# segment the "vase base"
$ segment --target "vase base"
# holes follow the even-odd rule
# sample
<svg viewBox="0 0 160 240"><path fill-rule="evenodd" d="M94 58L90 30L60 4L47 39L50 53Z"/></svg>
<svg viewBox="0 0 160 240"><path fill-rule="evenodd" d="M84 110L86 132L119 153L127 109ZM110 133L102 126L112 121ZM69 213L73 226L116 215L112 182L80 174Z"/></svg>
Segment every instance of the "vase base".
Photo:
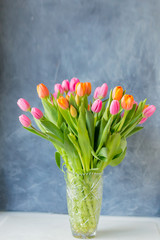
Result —
<svg viewBox="0 0 160 240"><path fill-rule="evenodd" d="M91 234L83 234L72 232L73 237L81 239L90 239L95 238L96 234L96 231Z"/></svg>

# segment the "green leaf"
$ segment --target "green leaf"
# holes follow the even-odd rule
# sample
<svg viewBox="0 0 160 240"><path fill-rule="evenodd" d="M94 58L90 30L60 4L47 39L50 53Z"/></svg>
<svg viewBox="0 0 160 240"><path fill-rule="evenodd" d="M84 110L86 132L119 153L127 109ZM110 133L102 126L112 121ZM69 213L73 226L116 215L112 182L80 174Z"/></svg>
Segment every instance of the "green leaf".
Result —
<svg viewBox="0 0 160 240"><path fill-rule="evenodd" d="M110 109L109 111L112 100L112 91L111 89L108 101L107 106L104 112L103 117L105 120L108 120L110 111Z"/></svg>
<svg viewBox="0 0 160 240"><path fill-rule="evenodd" d="M61 156L59 152L55 152L55 157L56 163L59 169L61 170Z"/></svg>
<svg viewBox="0 0 160 240"><path fill-rule="evenodd" d="M123 160L125 158L127 147L125 149L119 157L113 159L109 164L109 165L113 167L119 165Z"/></svg>
<svg viewBox="0 0 160 240"><path fill-rule="evenodd" d="M60 111L62 115L69 127L72 132L77 136L77 127L75 123L73 117L72 119L69 111L69 109L63 109L60 107L59 106L59 111Z"/></svg>
<svg viewBox="0 0 160 240"><path fill-rule="evenodd" d="M42 133L39 131L35 129L23 127L25 129L31 132L32 133L33 133L47 140L51 140L47 137L49 136L47 136L43 133Z"/></svg>
<svg viewBox="0 0 160 240"><path fill-rule="evenodd" d="M144 128L142 127L136 127L125 137L129 137L141 130Z"/></svg>
<svg viewBox="0 0 160 240"><path fill-rule="evenodd" d="M69 104L70 105L71 105L75 107L77 111L77 105L75 101L75 97L71 94L70 93Z"/></svg>
<svg viewBox="0 0 160 240"><path fill-rule="evenodd" d="M110 132L110 129L113 119L112 115L111 118L110 117L104 129L101 140L100 139L100 143L96 152L97 154L99 152L102 147L106 142Z"/></svg>
<svg viewBox="0 0 160 240"><path fill-rule="evenodd" d="M58 118L57 109L55 106L56 105L53 105L45 99L41 99L42 101L43 106L45 111L45 117L50 121L56 125L57 123Z"/></svg>
<svg viewBox="0 0 160 240"><path fill-rule="evenodd" d="M108 152L107 150L108 156L108 164L116 154L118 149L121 142L121 135L118 133L113 133L109 138L106 145Z"/></svg>
<svg viewBox="0 0 160 240"><path fill-rule="evenodd" d="M44 118L43 117L41 121L40 119L42 125L46 130L47 131L48 131L54 134L55 135L63 142L63 133L62 132L56 125L49 121Z"/></svg>
<svg viewBox="0 0 160 240"><path fill-rule="evenodd" d="M86 126L86 120L85 115L86 117L85 111L85 107L83 103L82 104L80 108L80 115L79 115L77 127L78 127L78 139L79 143L82 153L83 158L85 162L86 170L88 171L89 169L91 157L90 145L91 147L90 140L88 134L88 132Z"/></svg>
<svg viewBox="0 0 160 240"><path fill-rule="evenodd" d="M94 125L94 116L92 112L86 111L86 124L88 131L90 139L91 145L93 148L94 146L94 134L95 130Z"/></svg>
<svg viewBox="0 0 160 240"><path fill-rule="evenodd" d="M101 149L98 154L98 158L102 161L103 161L107 162L108 160L108 156L107 151L108 151L106 147L105 147L101 148Z"/></svg>

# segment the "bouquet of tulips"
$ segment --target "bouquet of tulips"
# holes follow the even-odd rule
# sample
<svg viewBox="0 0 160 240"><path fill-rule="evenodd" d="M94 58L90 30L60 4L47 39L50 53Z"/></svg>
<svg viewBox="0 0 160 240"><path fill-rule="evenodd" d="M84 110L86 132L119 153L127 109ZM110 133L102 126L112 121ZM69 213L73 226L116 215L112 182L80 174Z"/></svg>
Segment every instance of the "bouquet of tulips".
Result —
<svg viewBox="0 0 160 240"><path fill-rule="evenodd" d="M20 108L31 113L38 128L33 127L30 119L26 115L22 115L18 118L25 129L49 141L53 144L57 151L55 155L56 162L59 168L64 172L63 167L65 165L67 169L67 178L66 176L68 208L73 235L82 237L87 236L93 236L96 230L100 212L102 199L101 174L106 166L115 166L121 163L125 156L127 148L127 143L126 139L143 128L140 124L144 123L154 112L156 109L154 105L146 105L146 99L138 104L132 95L128 95L120 85L111 90L107 99L108 86L105 82L101 87L96 87L92 101L88 101L88 97L91 93L91 83L87 82L83 83L76 78L72 78L71 81L65 80L60 84L55 84L54 89L55 91L52 95L44 84L38 84L37 89L38 95L42 102L44 113L40 110L34 107L31 109L30 104L24 99L20 98L17 103ZM61 155L63 159L63 163L61 163Z"/></svg>
<svg viewBox="0 0 160 240"><path fill-rule="evenodd" d="M40 110L34 107L31 109L30 105L25 99L20 98L17 103L20 108L31 113L38 128L33 127L30 119L26 115L22 115L18 118L25 129L49 141L53 144L57 151L55 155L56 162L59 168L63 170L63 165L65 165L68 170L77 173L93 171L98 172L102 172L107 165L115 166L121 163L125 156L127 147L127 138L144 128L140 124L144 123L154 112L156 109L154 105L146 105L146 99L138 104L132 95L128 95L120 85L111 90L108 98L106 98L108 90L107 84L105 82L102 86L95 89L92 101L88 101L88 97L91 93L91 83L87 82L83 83L76 78L72 78L71 81L65 80L60 84L55 84L53 94L49 92L48 88L42 83L37 86L38 95L42 102L44 113ZM63 159L63 164L61 162L61 155Z"/></svg>

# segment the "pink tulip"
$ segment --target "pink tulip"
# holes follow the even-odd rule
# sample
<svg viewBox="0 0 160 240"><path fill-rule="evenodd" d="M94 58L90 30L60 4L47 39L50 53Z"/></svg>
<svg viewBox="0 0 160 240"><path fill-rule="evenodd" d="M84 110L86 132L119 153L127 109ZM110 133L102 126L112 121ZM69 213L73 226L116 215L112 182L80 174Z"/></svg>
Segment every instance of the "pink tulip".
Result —
<svg viewBox="0 0 160 240"><path fill-rule="evenodd" d="M54 97L56 101L57 98L57 94L59 93L56 92L54 94L53 92L53 97Z"/></svg>
<svg viewBox="0 0 160 240"><path fill-rule="evenodd" d="M74 93L70 91L68 93L69 98L71 94L74 96Z"/></svg>
<svg viewBox="0 0 160 240"><path fill-rule="evenodd" d="M99 96L102 98L105 98L107 94L108 90L108 86L105 82L101 87L99 92Z"/></svg>
<svg viewBox="0 0 160 240"><path fill-rule="evenodd" d="M107 94L108 90L108 86L105 82L101 87L98 87L95 89L94 96L95 99L100 98L105 98Z"/></svg>
<svg viewBox="0 0 160 240"><path fill-rule="evenodd" d="M24 111L29 111L30 109L30 105L25 99L21 98L17 101L17 105L21 108L20 109Z"/></svg>
<svg viewBox="0 0 160 240"><path fill-rule="evenodd" d="M99 94L100 88L102 87L97 87L95 90L94 95L94 99L97 99Z"/></svg>
<svg viewBox="0 0 160 240"><path fill-rule="evenodd" d="M92 111L97 113L101 111L102 105L102 101L99 99L97 99L97 101L96 99L92 105L91 109Z"/></svg>
<svg viewBox="0 0 160 240"><path fill-rule="evenodd" d="M110 108L110 112L112 115L116 115L119 111L120 107L119 101L117 100L113 100L111 103Z"/></svg>
<svg viewBox="0 0 160 240"><path fill-rule="evenodd" d="M139 123L139 124L143 124L148 118L142 118L142 119Z"/></svg>
<svg viewBox="0 0 160 240"><path fill-rule="evenodd" d="M145 118L151 117L154 112L155 112L156 108L154 105L151 105L149 106L143 110L143 115L144 113Z"/></svg>
<svg viewBox="0 0 160 240"><path fill-rule="evenodd" d="M31 121L26 115L22 114L23 115L19 116L19 120L24 127L30 127L31 125Z"/></svg>
<svg viewBox="0 0 160 240"><path fill-rule="evenodd" d="M122 112L121 116L123 119L124 113L124 112Z"/></svg>
<svg viewBox="0 0 160 240"><path fill-rule="evenodd" d="M41 112L42 111L37 108L32 108L31 110L31 114L37 119L39 120L40 119L43 117L43 113Z"/></svg>
<svg viewBox="0 0 160 240"><path fill-rule="evenodd" d="M63 81L62 84L63 91L67 91L67 93L70 89L70 84L68 80L69 79L67 79Z"/></svg>
<svg viewBox="0 0 160 240"><path fill-rule="evenodd" d="M72 78L70 82L70 91L74 92L75 90L76 85L79 81L80 82L78 78Z"/></svg>
<svg viewBox="0 0 160 240"><path fill-rule="evenodd" d="M136 104L136 111L138 107L138 103L134 100L133 104Z"/></svg>
<svg viewBox="0 0 160 240"><path fill-rule="evenodd" d="M55 84L54 89L57 94L59 91L62 95L64 91L61 84Z"/></svg>

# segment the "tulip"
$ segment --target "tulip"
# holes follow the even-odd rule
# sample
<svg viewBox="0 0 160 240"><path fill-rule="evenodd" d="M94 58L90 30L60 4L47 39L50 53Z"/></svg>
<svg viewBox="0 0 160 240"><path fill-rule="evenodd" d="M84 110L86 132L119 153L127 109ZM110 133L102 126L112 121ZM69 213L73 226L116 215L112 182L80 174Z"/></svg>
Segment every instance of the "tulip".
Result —
<svg viewBox="0 0 160 240"><path fill-rule="evenodd" d="M70 84L68 80L69 79L67 79L63 81L62 84L63 91L64 91L68 92L70 89Z"/></svg>
<svg viewBox="0 0 160 240"><path fill-rule="evenodd" d="M136 104L136 111L138 107L138 104L134 99L134 103L132 104Z"/></svg>
<svg viewBox="0 0 160 240"><path fill-rule="evenodd" d="M23 126L28 128L29 127L31 126L31 121L26 115L22 114L23 115L19 116L19 120Z"/></svg>
<svg viewBox="0 0 160 240"><path fill-rule="evenodd" d="M53 96L55 100L57 99L57 95L58 93L56 91L54 94L53 92Z"/></svg>
<svg viewBox="0 0 160 240"><path fill-rule="evenodd" d="M63 94L64 91L61 84L55 84L54 89L55 93L59 94L57 93L60 92L60 94Z"/></svg>
<svg viewBox="0 0 160 240"><path fill-rule="evenodd" d="M92 105L91 109L92 111L97 113L101 111L102 107L102 101L99 99L97 99L97 101L96 99Z"/></svg>
<svg viewBox="0 0 160 240"><path fill-rule="evenodd" d="M123 109L127 110L131 110L133 106L134 102L134 99L132 95L128 95L126 94L122 97L121 101L121 105Z"/></svg>
<svg viewBox="0 0 160 240"><path fill-rule="evenodd" d="M90 110L90 104L88 104L88 108L87 108L89 112Z"/></svg>
<svg viewBox="0 0 160 240"><path fill-rule="evenodd" d="M79 81L80 82L78 78L72 78L70 82L70 91L73 91L74 93L76 86L76 85Z"/></svg>
<svg viewBox="0 0 160 240"><path fill-rule="evenodd" d="M101 87L97 87L95 90L94 95L94 99L101 98L105 98L107 94L108 90L108 86L105 82Z"/></svg>
<svg viewBox="0 0 160 240"><path fill-rule="evenodd" d="M75 97L75 101L78 107L80 104L80 98L77 94Z"/></svg>
<svg viewBox="0 0 160 240"><path fill-rule="evenodd" d="M77 115L77 111L74 106L71 105L70 108L70 112L72 117L75 118Z"/></svg>
<svg viewBox="0 0 160 240"><path fill-rule="evenodd" d="M142 118L142 119L139 123L139 124L143 124L148 118Z"/></svg>
<svg viewBox="0 0 160 240"><path fill-rule="evenodd" d="M112 99L115 100L119 100L117 101L121 100L121 99L123 95L123 88L120 86L118 86L114 88L112 94Z"/></svg>
<svg viewBox="0 0 160 240"><path fill-rule="evenodd" d="M99 93L99 97L104 98L106 97L108 90L108 86L105 82L101 87Z"/></svg>
<svg viewBox="0 0 160 240"><path fill-rule="evenodd" d="M97 87L95 90L94 95L94 99L97 99L98 97L99 92L101 87Z"/></svg>
<svg viewBox="0 0 160 240"><path fill-rule="evenodd" d="M30 109L30 105L25 99L21 98L17 101L17 105L21 108L20 109L24 111L29 111Z"/></svg>
<svg viewBox="0 0 160 240"><path fill-rule="evenodd" d="M85 94L87 94L89 96L91 93L91 83L90 82L86 82L85 84L86 88Z"/></svg>
<svg viewBox="0 0 160 240"><path fill-rule="evenodd" d="M42 83L38 85L37 86L37 90L39 98L45 98L49 96L49 91L47 87L43 84Z"/></svg>
<svg viewBox="0 0 160 240"><path fill-rule="evenodd" d="M39 109L34 107L34 108L31 109L31 113L33 116L34 117L39 120L40 119L43 117L43 113L42 113L40 109L39 111Z"/></svg>
<svg viewBox="0 0 160 240"><path fill-rule="evenodd" d="M151 105L147 107L143 110L143 115L147 118L152 116L156 109L157 108L153 105Z"/></svg>
<svg viewBox="0 0 160 240"><path fill-rule="evenodd" d="M57 99L57 101L58 105L63 109L67 109L69 107L69 103L67 99L65 97L61 96Z"/></svg>
<svg viewBox="0 0 160 240"><path fill-rule="evenodd" d="M124 115L124 112L122 112L121 117L122 119Z"/></svg>
<svg viewBox="0 0 160 240"><path fill-rule="evenodd" d="M111 103L110 108L110 112L112 115L116 115L119 111L120 107L119 101L117 100L113 100Z"/></svg>
<svg viewBox="0 0 160 240"><path fill-rule="evenodd" d="M81 97L85 95L86 91L86 83L80 83L80 82L76 84L76 93L78 96L82 96Z"/></svg>

